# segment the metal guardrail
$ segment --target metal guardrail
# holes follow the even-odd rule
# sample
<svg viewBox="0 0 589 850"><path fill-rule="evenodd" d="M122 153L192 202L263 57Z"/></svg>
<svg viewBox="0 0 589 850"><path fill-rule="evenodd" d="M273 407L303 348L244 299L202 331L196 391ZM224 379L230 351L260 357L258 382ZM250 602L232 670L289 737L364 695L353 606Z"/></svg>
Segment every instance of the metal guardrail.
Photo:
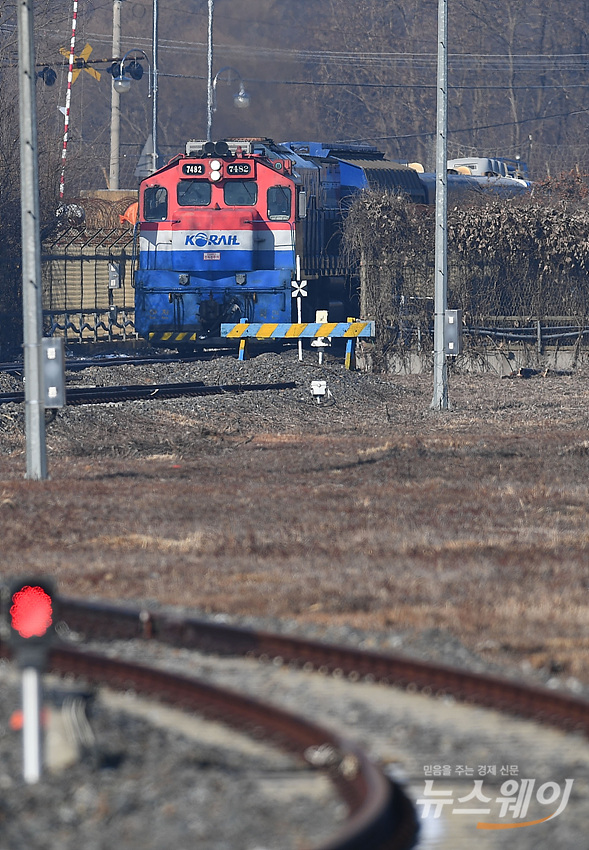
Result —
<svg viewBox="0 0 589 850"><path fill-rule="evenodd" d="M541 348L544 343L564 342L566 344L575 344L589 336L589 326L571 323L559 325L553 324L545 324L540 320L531 320L531 325L518 324L519 320L514 317L512 326L486 325L464 325L463 334L474 338L527 343L533 344ZM421 340L424 332L423 323L408 321L406 317L402 317L398 325L386 325L385 330L403 334L404 338L409 339L415 334ZM429 324L426 333L433 337L433 325Z"/></svg>

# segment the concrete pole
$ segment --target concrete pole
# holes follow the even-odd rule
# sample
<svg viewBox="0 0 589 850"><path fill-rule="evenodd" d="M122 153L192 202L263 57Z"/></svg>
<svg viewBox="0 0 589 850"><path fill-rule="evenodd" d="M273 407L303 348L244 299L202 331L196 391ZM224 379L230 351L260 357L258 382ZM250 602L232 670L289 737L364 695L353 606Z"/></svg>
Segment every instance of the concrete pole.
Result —
<svg viewBox="0 0 589 850"><path fill-rule="evenodd" d="M120 95L111 84L111 139L109 185L109 190L119 190L120 157ZM121 10L122 0L113 0L113 20L112 53L113 58L120 58L121 28Z"/></svg>
<svg viewBox="0 0 589 850"><path fill-rule="evenodd" d="M35 91L35 64L32 0L18 0L19 102L21 194L23 325L25 393L26 475L30 479L47 479L46 444L41 340L42 336L42 295L39 192L38 169L37 125Z"/></svg>
<svg viewBox="0 0 589 850"><path fill-rule="evenodd" d="M437 75L436 169L435 240L435 305L434 328L434 390L431 408L437 410L449 409L447 369L444 339L444 322L447 303L447 92L447 40L448 36L447 13L447 0L438 0L438 50Z"/></svg>
<svg viewBox="0 0 589 850"><path fill-rule="evenodd" d="M207 61L207 129L206 140L211 142L212 134L213 102L213 27L214 5L214 0L208 0L208 38Z"/></svg>
<svg viewBox="0 0 589 850"><path fill-rule="evenodd" d="M158 78L158 0L153 0L153 24L152 47L152 126L153 158L152 173L156 171L158 166L157 139L157 120Z"/></svg>

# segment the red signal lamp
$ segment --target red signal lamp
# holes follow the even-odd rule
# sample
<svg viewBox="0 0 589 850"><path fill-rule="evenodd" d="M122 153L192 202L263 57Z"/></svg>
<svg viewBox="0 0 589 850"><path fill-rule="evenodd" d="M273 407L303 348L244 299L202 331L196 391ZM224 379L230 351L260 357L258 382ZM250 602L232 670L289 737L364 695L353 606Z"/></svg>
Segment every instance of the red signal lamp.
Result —
<svg viewBox="0 0 589 850"><path fill-rule="evenodd" d="M10 619L11 628L22 638L26 639L33 638L43 638L53 624L53 602L52 597L45 588L38 584L29 585L27 584L14 591L11 598Z"/></svg>
<svg viewBox="0 0 589 850"><path fill-rule="evenodd" d="M9 590L8 605L8 619L11 642L21 663L32 666L42 665L53 638L56 619L53 582L44 579L26 579L12 582Z"/></svg>

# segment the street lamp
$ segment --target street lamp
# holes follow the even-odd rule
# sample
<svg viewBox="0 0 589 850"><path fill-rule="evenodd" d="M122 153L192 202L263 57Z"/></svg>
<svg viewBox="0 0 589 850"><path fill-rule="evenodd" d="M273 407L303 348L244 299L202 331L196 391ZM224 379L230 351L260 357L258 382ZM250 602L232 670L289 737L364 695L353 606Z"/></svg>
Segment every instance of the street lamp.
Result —
<svg viewBox="0 0 589 850"><path fill-rule="evenodd" d="M245 89L244 83L242 78L238 71L230 66L226 66L219 71L215 76L212 82L211 91L212 89L211 108L209 111L207 133L207 141L211 141L212 121L212 113L217 110L217 98L216 91L217 83L221 75L226 71L230 72L226 83L230 84L233 76L237 77L239 84L239 88L233 97L234 107L243 109L249 107L251 98L249 94Z"/></svg>
<svg viewBox="0 0 589 850"><path fill-rule="evenodd" d="M216 87L220 75L226 71L229 71L236 75L239 80L239 89L234 95L234 105L238 108L248 108L250 104L250 95L246 91L240 73L233 68L226 66L219 71L216 75L213 82L213 111L216 111L217 106L216 97ZM231 74L227 82L229 85L231 81Z"/></svg>
<svg viewBox="0 0 589 850"><path fill-rule="evenodd" d="M143 77L143 67L136 57L133 57L127 66L124 64L128 56L133 53L141 53L150 66L148 56L141 50L132 50L127 52L121 60L117 63L113 63L110 70L113 74L113 88L120 94L129 91L133 80L138 81ZM151 73L150 76L150 87L148 96L151 96ZM116 65L118 64L118 75L115 76Z"/></svg>
<svg viewBox="0 0 589 850"><path fill-rule="evenodd" d="M129 91L133 80L138 81L143 77L143 66L137 57L138 53L144 58L149 67L149 84L148 97L152 96L154 89L151 66L147 54L141 49L128 50L121 59L114 62L109 70L113 77L113 95L111 105L111 152L109 189L114 190L119 190L119 175L120 155L119 151L120 139L120 113L118 96ZM155 133L157 125L157 106L155 96L153 102L152 138L153 148L152 154L153 160L153 171L157 170L157 158ZM132 57L126 66L125 63L130 56Z"/></svg>

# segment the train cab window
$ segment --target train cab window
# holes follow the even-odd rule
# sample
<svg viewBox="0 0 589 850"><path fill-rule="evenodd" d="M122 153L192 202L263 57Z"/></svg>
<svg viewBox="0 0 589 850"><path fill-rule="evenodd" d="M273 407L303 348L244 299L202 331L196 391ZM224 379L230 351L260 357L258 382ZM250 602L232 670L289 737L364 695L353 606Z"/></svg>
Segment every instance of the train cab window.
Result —
<svg viewBox="0 0 589 850"><path fill-rule="evenodd" d="M291 212L291 189L286 186L276 186L268 188L267 199L267 211L269 220L289 220Z"/></svg>
<svg viewBox="0 0 589 850"><path fill-rule="evenodd" d="M155 186L153 187L147 187L144 192L144 217L146 221L163 221L167 219L168 200L167 199L167 190L163 187Z"/></svg>
<svg viewBox="0 0 589 850"><path fill-rule="evenodd" d="M252 180L227 180L224 186L224 201L227 206L255 206L257 199L257 183Z"/></svg>
<svg viewBox="0 0 589 850"><path fill-rule="evenodd" d="M211 185L208 181L188 179L183 179L178 182L177 187L177 200L179 206L204 206L210 204L211 198Z"/></svg>

